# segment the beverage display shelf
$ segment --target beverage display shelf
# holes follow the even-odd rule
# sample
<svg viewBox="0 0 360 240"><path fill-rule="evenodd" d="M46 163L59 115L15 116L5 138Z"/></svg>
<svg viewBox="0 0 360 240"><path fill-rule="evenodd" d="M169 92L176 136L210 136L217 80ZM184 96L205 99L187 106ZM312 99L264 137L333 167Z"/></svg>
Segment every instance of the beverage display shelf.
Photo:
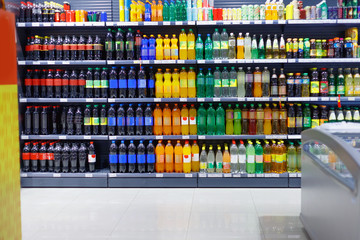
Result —
<svg viewBox="0 0 360 240"><path fill-rule="evenodd" d="M219 59L217 60L197 60L197 64L201 65L202 64L244 64L256 64L265 63L269 64L280 63L287 63L287 60L289 59Z"/></svg>
<svg viewBox="0 0 360 240"><path fill-rule="evenodd" d="M279 178L279 177L283 178L287 178L289 177L289 173L280 173L282 174L274 173L268 173L256 174L252 174L244 173L246 174L234 173L199 173L198 177L201 178L244 178L275 178L273 177Z"/></svg>
<svg viewBox="0 0 360 240"><path fill-rule="evenodd" d="M51 135L53 134L47 135L23 135L22 133L21 138L21 140L107 140L109 139L108 135Z"/></svg>
<svg viewBox="0 0 360 240"><path fill-rule="evenodd" d="M107 60L107 64L110 65L131 65L136 64L149 65L168 64L195 64L198 62L195 60Z"/></svg>
<svg viewBox="0 0 360 240"><path fill-rule="evenodd" d="M19 22L15 24L18 27L103 27L105 26L105 22Z"/></svg>
<svg viewBox="0 0 360 240"><path fill-rule="evenodd" d="M301 139L301 135L198 135L197 138L199 140L225 140L240 139ZM288 136L292 136L289 138L288 137ZM297 137L292 137L295 136Z"/></svg>
<svg viewBox="0 0 360 240"><path fill-rule="evenodd" d="M197 102L255 102L253 101L258 102L285 102L287 98L285 97L262 97L258 98L252 97L222 97L218 98L197 98Z"/></svg>
<svg viewBox="0 0 360 240"><path fill-rule="evenodd" d="M69 173L71 172L66 173L44 172L21 172L20 175L21 178L106 178L108 175L108 171L97 171L95 172L89 172L79 173L81 172L73 173Z"/></svg>
<svg viewBox="0 0 360 240"><path fill-rule="evenodd" d="M338 101L338 97L287 97L287 102L336 102ZM360 101L360 97L340 97L340 101L343 102L358 102Z"/></svg>
<svg viewBox="0 0 360 240"><path fill-rule="evenodd" d="M132 26L173 26L177 25L182 26L192 26L196 25L196 21L159 21L161 22L155 21L145 21L143 22L106 22L106 26L117 26L121 27Z"/></svg>
<svg viewBox="0 0 360 240"><path fill-rule="evenodd" d="M19 102L22 103L107 103L109 99L105 98L19 98Z"/></svg>
<svg viewBox="0 0 360 240"><path fill-rule="evenodd" d="M116 136L109 136L109 140L197 140L199 136L195 135L126 135L122 136L118 135Z"/></svg>
<svg viewBox="0 0 360 240"><path fill-rule="evenodd" d="M196 178L198 177L198 173L195 172L191 173L158 173L154 172L156 173L108 173L108 177L111 178L155 178Z"/></svg>
<svg viewBox="0 0 360 240"><path fill-rule="evenodd" d="M173 102L177 103L186 102L197 102L197 98L108 98L108 102L111 103L151 103L156 102L154 103L161 102Z"/></svg>
<svg viewBox="0 0 360 240"><path fill-rule="evenodd" d="M287 63L323 63L358 63L360 62L360 58L300 58L296 59L286 59L287 61Z"/></svg>
<svg viewBox="0 0 360 240"><path fill-rule="evenodd" d="M22 66L27 65L67 65L106 65L106 61L104 60L86 60L80 61L82 60L68 61L55 61L41 60L37 61L27 60L19 60L18 63L18 65Z"/></svg>

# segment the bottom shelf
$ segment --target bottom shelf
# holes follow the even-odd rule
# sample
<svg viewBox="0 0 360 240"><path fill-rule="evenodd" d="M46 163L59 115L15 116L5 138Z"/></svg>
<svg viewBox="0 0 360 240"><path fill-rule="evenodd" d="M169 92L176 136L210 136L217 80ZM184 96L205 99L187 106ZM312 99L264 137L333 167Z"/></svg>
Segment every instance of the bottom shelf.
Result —
<svg viewBox="0 0 360 240"><path fill-rule="evenodd" d="M187 174L183 173L111 173L107 170L103 170L92 173L51 173L47 172L43 173L39 172L21 173L21 183L22 187L71 187L84 188L88 187L105 188L194 188L274 188L296 188L301 187L301 173L265 174L235 174L213 173L191 173Z"/></svg>

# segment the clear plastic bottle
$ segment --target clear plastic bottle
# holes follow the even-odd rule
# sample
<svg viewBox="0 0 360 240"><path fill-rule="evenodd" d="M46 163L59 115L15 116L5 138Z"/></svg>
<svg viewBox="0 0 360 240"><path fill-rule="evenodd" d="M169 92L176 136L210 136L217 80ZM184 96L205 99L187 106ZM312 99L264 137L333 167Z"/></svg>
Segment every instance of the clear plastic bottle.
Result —
<svg viewBox="0 0 360 240"><path fill-rule="evenodd" d="M245 70L244 72L243 67L239 67L239 69L237 73L237 97L245 97Z"/></svg>
<svg viewBox="0 0 360 240"><path fill-rule="evenodd" d="M219 69L219 67L216 67L216 70L214 72L214 97L221 97L222 95L222 80L221 75L222 75Z"/></svg>
<svg viewBox="0 0 360 240"><path fill-rule="evenodd" d="M209 151L207 157L207 172L210 173L214 173L215 169L215 154L213 148L212 144L211 146L210 144Z"/></svg>
<svg viewBox="0 0 360 240"><path fill-rule="evenodd" d="M241 140L240 139L240 143L238 147L238 151L239 167L239 172L242 174L246 173L246 148L243 141Z"/></svg>
<svg viewBox="0 0 360 240"><path fill-rule="evenodd" d="M249 34L250 33L246 33L244 43L245 41L244 46L244 58L246 59L250 59L252 58L251 53L251 38Z"/></svg>
<svg viewBox="0 0 360 240"><path fill-rule="evenodd" d="M221 97L230 97L230 90L229 79L230 75L229 77L229 73L226 66L225 68L224 66L224 69L221 74L222 93Z"/></svg>
<svg viewBox="0 0 360 240"><path fill-rule="evenodd" d="M231 166L231 173L238 173L239 171L239 150L236 144L235 140L232 140L232 143L230 147Z"/></svg>
<svg viewBox="0 0 360 240"><path fill-rule="evenodd" d="M251 47L251 58L253 59L257 59L259 58L258 51L258 46L256 36L254 33L252 40Z"/></svg>
<svg viewBox="0 0 360 240"><path fill-rule="evenodd" d="M221 40L220 34L217 28L216 27L215 31L212 36L213 44L213 59L220 59L220 47L221 43L220 40L221 42L220 38Z"/></svg>
<svg viewBox="0 0 360 240"><path fill-rule="evenodd" d="M223 171L223 154L221 150L221 146L219 145L217 146L216 159L216 173L222 173Z"/></svg>
<svg viewBox="0 0 360 240"><path fill-rule="evenodd" d="M237 97L238 86L237 81L238 74L235 69L235 67L231 67L230 73L230 77L229 92L229 97Z"/></svg>
<svg viewBox="0 0 360 240"><path fill-rule="evenodd" d="M234 33L230 33L229 40L229 46L228 59L235 59L236 57L236 39Z"/></svg>
<svg viewBox="0 0 360 240"><path fill-rule="evenodd" d="M207 145L203 144L201 153L200 154L200 173L206 173L207 167L207 157L206 146Z"/></svg>

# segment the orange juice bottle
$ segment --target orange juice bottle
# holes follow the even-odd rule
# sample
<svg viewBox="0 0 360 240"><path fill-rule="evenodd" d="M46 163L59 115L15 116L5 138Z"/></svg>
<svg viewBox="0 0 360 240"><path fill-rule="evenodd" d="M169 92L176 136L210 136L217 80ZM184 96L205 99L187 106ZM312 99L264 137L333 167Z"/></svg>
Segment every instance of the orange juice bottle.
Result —
<svg viewBox="0 0 360 240"><path fill-rule="evenodd" d="M170 60L171 58L171 54L170 39L166 33L164 40L164 60Z"/></svg>
<svg viewBox="0 0 360 240"><path fill-rule="evenodd" d="M225 149L223 153L223 173L230 173L231 171L231 164L230 164L231 162L230 155L229 151L228 146L229 145L225 144Z"/></svg>
<svg viewBox="0 0 360 240"><path fill-rule="evenodd" d="M161 0L158 1L157 10L157 20L155 21L163 21L163 5Z"/></svg>
<svg viewBox="0 0 360 240"><path fill-rule="evenodd" d="M194 108L194 104L191 104L191 106L189 110L189 134L192 135L197 135L197 120L196 122L197 111L195 107Z"/></svg>
<svg viewBox="0 0 360 240"><path fill-rule="evenodd" d="M175 98L179 98L180 96L180 83L179 79L180 75L179 73L179 69L175 68L173 73L172 74L172 97Z"/></svg>
<svg viewBox="0 0 360 240"><path fill-rule="evenodd" d="M190 29L188 34L187 37L187 41L188 45L187 50L187 59L191 60L195 60L195 36L192 30L193 29Z"/></svg>
<svg viewBox="0 0 360 240"><path fill-rule="evenodd" d="M277 148L276 141L274 140L272 140L271 151L271 172L276 172L276 168L277 162L276 164Z"/></svg>
<svg viewBox="0 0 360 240"><path fill-rule="evenodd" d="M244 37L241 32L240 34L239 32L239 35L237 39L237 59L244 59Z"/></svg>
<svg viewBox="0 0 360 240"><path fill-rule="evenodd" d="M287 149L286 145L285 145L283 140L279 141L281 142L282 151L283 157L282 156L283 161L282 166L282 172L287 172Z"/></svg>
<svg viewBox="0 0 360 240"><path fill-rule="evenodd" d="M162 97L167 98L171 98L172 94L172 88L171 75L172 77L170 69L166 69L166 71L163 76L164 76L164 96Z"/></svg>
<svg viewBox="0 0 360 240"><path fill-rule="evenodd" d="M179 56L178 41L178 39L177 39L175 34L173 34L171 40L171 60L178 60Z"/></svg>
<svg viewBox="0 0 360 240"><path fill-rule="evenodd" d="M260 67L256 67L254 73L254 86L253 93L254 97L262 97L262 74L259 68Z"/></svg>
<svg viewBox="0 0 360 240"><path fill-rule="evenodd" d="M172 130L171 115L171 109L170 109L168 104L165 104L165 108L163 110L163 135L171 135Z"/></svg>
<svg viewBox="0 0 360 240"><path fill-rule="evenodd" d="M173 109L172 112L172 129L173 135L181 135L181 115L179 107L178 109L178 104L175 104Z"/></svg>
<svg viewBox="0 0 360 240"><path fill-rule="evenodd" d="M164 172L165 165L164 167L165 156L164 153L165 155L164 145L162 144L162 140L159 140L155 150L156 158L155 170L160 173Z"/></svg>
<svg viewBox="0 0 360 240"><path fill-rule="evenodd" d="M264 110L264 134L267 135L271 135L272 133L272 122L271 124L272 118L272 111L270 107L269 108L269 104L266 103L265 106L266 106Z"/></svg>
<svg viewBox="0 0 360 240"><path fill-rule="evenodd" d="M273 18L270 20L278 20L278 3L277 5L276 0L273 0L271 6L271 14L272 14L271 18Z"/></svg>
<svg viewBox="0 0 360 240"><path fill-rule="evenodd" d="M160 104L156 104L156 106L154 110L154 129L154 135L162 135L163 130L162 129L162 122L163 118L162 115L162 111L159 105Z"/></svg>
<svg viewBox="0 0 360 240"><path fill-rule="evenodd" d="M157 18L157 7L156 2L157 1L153 0L151 6L151 21L158 21Z"/></svg>
<svg viewBox="0 0 360 240"><path fill-rule="evenodd" d="M156 60L163 60L164 54L163 38L162 37L160 34L158 34L158 38L156 40Z"/></svg>
<svg viewBox="0 0 360 240"><path fill-rule="evenodd" d="M168 140L168 142L165 148L165 172L169 173L174 171L174 149L172 145L170 140Z"/></svg>
<svg viewBox="0 0 360 240"><path fill-rule="evenodd" d="M186 104L184 104L182 109L181 110L181 125L182 135L189 135L189 112L187 106L186 108Z"/></svg>
<svg viewBox="0 0 360 240"><path fill-rule="evenodd" d="M164 89L163 74L161 69L159 68L155 75L156 80L155 83L155 97L158 98L163 98L164 94Z"/></svg>
<svg viewBox="0 0 360 240"><path fill-rule="evenodd" d="M187 44L188 46L187 40L187 36L184 29L182 29L180 34L179 37L180 51L179 56L180 54L180 60L187 60L188 56L187 58Z"/></svg>
<svg viewBox="0 0 360 240"><path fill-rule="evenodd" d="M175 172L178 173L182 173L183 171L183 149L181 143L180 145L180 140L178 140L176 145L175 146Z"/></svg>
<svg viewBox="0 0 360 240"><path fill-rule="evenodd" d="M280 142L279 141L276 147L276 157L275 172L278 173L283 173L283 150Z"/></svg>
<svg viewBox="0 0 360 240"><path fill-rule="evenodd" d="M194 140L191 149L191 171L194 172L199 172L200 168L199 155L199 147L196 140Z"/></svg>
<svg viewBox="0 0 360 240"><path fill-rule="evenodd" d="M188 74L188 94L187 94L189 98L195 98L196 96L196 74L193 67L190 67Z"/></svg>
<svg viewBox="0 0 360 240"><path fill-rule="evenodd" d="M180 97L183 98L187 98L188 96L188 74L185 67L182 67L182 70L180 72Z"/></svg>
<svg viewBox="0 0 360 240"><path fill-rule="evenodd" d="M130 6L131 10L130 11L130 21L132 22L136 22L137 20L137 3L136 1L132 1L132 4Z"/></svg>
<svg viewBox="0 0 360 240"><path fill-rule="evenodd" d="M265 20L271 20L272 18L272 6L270 2L270 0L267 0L265 4Z"/></svg>
<svg viewBox="0 0 360 240"><path fill-rule="evenodd" d="M190 173L191 171L191 147L189 143L190 142L186 140L183 149L183 172L186 173Z"/></svg>
<svg viewBox="0 0 360 240"><path fill-rule="evenodd" d="M143 11L144 3L140 1L138 1L137 10L137 17L136 21L140 22L143 21L144 12Z"/></svg>

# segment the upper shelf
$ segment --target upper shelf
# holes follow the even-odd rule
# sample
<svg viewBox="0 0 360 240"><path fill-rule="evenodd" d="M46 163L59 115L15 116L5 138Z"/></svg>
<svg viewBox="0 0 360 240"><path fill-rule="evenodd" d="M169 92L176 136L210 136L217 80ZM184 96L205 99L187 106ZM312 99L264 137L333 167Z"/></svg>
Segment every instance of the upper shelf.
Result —
<svg viewBox="0 0 360 240"><path fill-rule="evenodd" d="M174 21L152 22L153 21L145 22L44 22L16 23L17 27L89 27L116 26L120 27L135 26L191 26L197 25L200 26L223 25L260 25L264 24L269 25L296 25L319 24L356 24L360 24L360 19L328 19L324 20L242 20L220 21Z"/></svg>

